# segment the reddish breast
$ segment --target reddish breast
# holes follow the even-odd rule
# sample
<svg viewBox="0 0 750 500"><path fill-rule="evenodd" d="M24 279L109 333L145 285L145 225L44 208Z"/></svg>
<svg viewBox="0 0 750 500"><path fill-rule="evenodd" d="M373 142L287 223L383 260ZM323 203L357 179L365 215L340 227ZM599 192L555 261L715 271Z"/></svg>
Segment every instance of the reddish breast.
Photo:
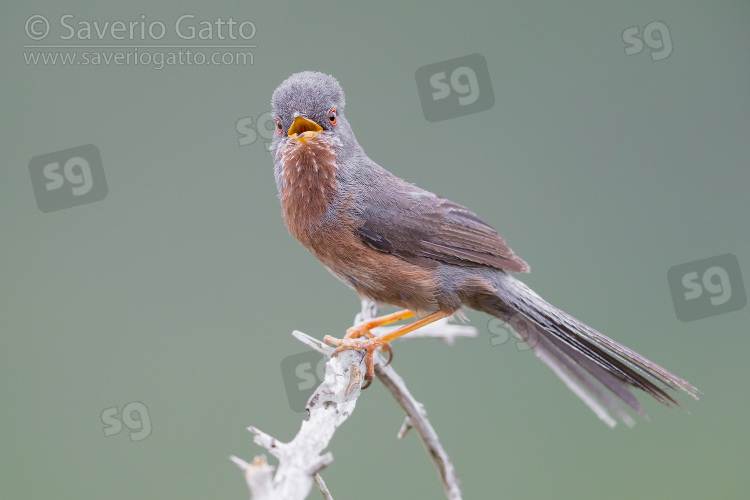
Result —
<svg viewBox="0 0 750 500"><path fill-rule="evenodd" d="M433 272L438 263L431 261L423 262L419 265L373 249L365 244L356 234L358 222L346 213L353 203L353 199L345 199L338 202L343 211L330 218L325 218L330 206L338 192L335 174L338 167L333 142L319 135L304 142L291 141L288 145L280 148L277 153L283 179L281 191L282 213L289 232L305 246L337 277L357 290L360 295L379 302L388 303L420 312L433 312L438 309L453 310L457 307L438 303L436 296L440 281Z"/></svg>
<svg viewBox="0 0 750 500"><path fill-rule="evenodd" d="M279 149L278 154L282 169L283 186L281 192L282 213L289 232L308 247L310 242L310 232L313 226L318 226L338 190L336 184L335 173L337 169L334 145L331 140L320 135L302 141L294 140Z"/></svg>

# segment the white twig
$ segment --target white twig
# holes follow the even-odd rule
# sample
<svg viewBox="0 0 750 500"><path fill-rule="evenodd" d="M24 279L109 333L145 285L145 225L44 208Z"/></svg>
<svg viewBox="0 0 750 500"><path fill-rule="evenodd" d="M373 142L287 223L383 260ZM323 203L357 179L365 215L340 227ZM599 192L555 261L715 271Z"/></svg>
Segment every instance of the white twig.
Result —
<svg viewBox="0 0 750 500"><path fill-rule="evenodd" d="M247 428L255 435L255 442L266 449L279 460L278 469L274 477L265 461L256 459L253 464L247 465L244 470L252 498L258 500L294 499L304 500L312 488L313 478L319 471L332 462L333 458L331 452L320 455L328 445L338 427L351 415L361 390L364 371L364 353L351 350L347 350L327 362L324 381L315 391L309 401L307 407L310 416L308 420L302 422L300 430L293 440L287 443L282 442L254 427ZM244 463L233 460L243 469Z"/></svg>
<svg viewBox="0 0 750 500"><path fill-rule="evenodd" d="M325 499L333 499L318 472L334 460L331 452L320 455L328 445L338 427L352 414L361 391L364 372L364 353L348 350L331 359L333 348L310 336L294 330L294 337L329 358L325 370L325 380L314 392L307 404L309 419L302 422L300 430L292 441L284 443L254 427L247 428L255 435L254 441L280 460L276 474L263 455L256 457L251 464L235 456L229 457L243 472L252 497L256 500L301 500L306 499L315 481ZM401 439L411 427L415 429L438 470L447 498L454 500L461 500L460 484L455 474L452 462L442 447L422 405L413 398L402 379L391 366L386 367L384 358L377 352L375 358L375 373L405 411L407 416L398 434ZM440 338L450 345L456 337L476 337L476 328L449 324L444 321L417 335L410 333L406 338ZM377 306L364 300L361 313L356 316L355 323L377 316Z"/></svg>
<svg viewBox="0 0 750 500"><path fill-rule="evenodd" d="M321 477L319 473L314 475L314 480L320 491L323 496L324 500L334 500L328 489L322 477Z"/></svg>
<svg viewBox="0 0 750 500"><path fill-rule="evenodd" d="M418 434L429 455L436 464L447 499L458 500L462 498L459 480L456 476L453 464L440 442L437 434L428 419L424 405L418 402L411 394L402 378L398 375L393 367L385 365L385 360L380 353L375 353L375 373L378 378L389 391L406 413L405 419L397 435L399 439L403 438L410 428L414 428ZM463 336L474 337L478 333L474 327L447 324L449 317L445 319L434 323L408 334L401 338L443 338L448 345L452 345L455 336ZM363 320L368 320L367 314L377 315L377 310L369 303L363 300L361 316ZM430 329L428 334L415 337L414 334Z"/></svg>
<svg viewBox="0 0 750 500"><path fill-rule="evenodd" d="M273 498L273 492L272 477L273 467L267 464L264 454L256 457L251 464L235 456L229 458L233 462L243 471L246 482L253 498L263 499L264 498Z"/></svg>
<svg viewBox="0 0 750 500"><path fill-rule="evenodd" d="M403 438L410 428L414 428L418 434L429 455L436 465L448 499L455 500L461 500L460 482L456 476L452 462L440 442L437 434L427 418L427 413L423 405L414 399L403 380L391 366L384 366L384 358L377 353L375 367L375 373L378 378L391 393L407 415L397 435L399 439Z"/></svg>

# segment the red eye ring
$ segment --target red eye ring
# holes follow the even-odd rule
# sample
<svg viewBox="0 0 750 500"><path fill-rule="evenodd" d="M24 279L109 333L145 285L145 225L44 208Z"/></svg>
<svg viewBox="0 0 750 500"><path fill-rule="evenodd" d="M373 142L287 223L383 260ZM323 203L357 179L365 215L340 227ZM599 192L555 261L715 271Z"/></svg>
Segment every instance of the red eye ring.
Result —
<svg viewBox="0 0 750 500"><path fill-rule="evenodd" d="M276 128L276 133L279 135L281 135L283 131L283 126L281 120L278 118L274 118L276 125L275 130Z"/></svg>
<svg viewBox="0 0 750 500"><path fill-rule="evenodd" d="M338 122L337 117L336 109L332 108L329 112L328 114L328 118L329 122L332 126L336 126Z"/></svg>

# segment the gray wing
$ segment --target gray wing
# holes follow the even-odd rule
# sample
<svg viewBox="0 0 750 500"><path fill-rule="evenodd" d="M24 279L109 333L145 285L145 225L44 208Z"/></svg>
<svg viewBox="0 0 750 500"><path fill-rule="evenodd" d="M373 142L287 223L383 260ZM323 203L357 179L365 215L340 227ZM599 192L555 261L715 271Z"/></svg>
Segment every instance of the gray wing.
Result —
<svg viewBox="0 0 750 500"><path fill-rule="evenodd" d="M361 212L357 214L360 224L356 231L358 236L372 248L407 259L426 258L449 264L470 267L486 267L517 272L529 272L529 266L521 259L515 255L495 229L480 219L472 212L463 206L407 183L393 176L389 180L388 185L372 190L358 203Z"/></svg>

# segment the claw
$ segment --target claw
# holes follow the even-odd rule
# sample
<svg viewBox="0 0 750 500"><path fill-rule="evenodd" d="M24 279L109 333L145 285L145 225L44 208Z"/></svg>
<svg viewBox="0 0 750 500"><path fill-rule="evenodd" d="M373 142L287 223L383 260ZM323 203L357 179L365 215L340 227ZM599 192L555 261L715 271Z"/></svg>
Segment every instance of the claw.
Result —
<svg viewBox="0 0 750 500"><path fill-rule="evenodd" d="M381 348L382 351L387 353L388 357L387 361L384 366L388 366L392 361L394 356L394 353L390 345L391 344L384 344Z"/></svg>
<svg viewBox="0 0 750 500"><path fill-rule="evenodd" d="M350 339L352 338L337 339L327 335L324 339L324 343L329 343L338 346L333 352L331 357L335 357L345 350L365 351L365 363L366 367L364 379L366 383L361 387L364 389L370 386L374 375L374 360L373 358L375 350L379 347L388 347L381 345L377 338L365 340Z"/></svg>
<svg viewBox="0 0 750 500"><path fill-rule="evenodd" d="M360 351L368 349L363 341L348 339L339 340L332 337L328 338L327 335L327 343L332 343L338 346L332 353L332 357L335 357L345 350L353 350Z"/></svg>

